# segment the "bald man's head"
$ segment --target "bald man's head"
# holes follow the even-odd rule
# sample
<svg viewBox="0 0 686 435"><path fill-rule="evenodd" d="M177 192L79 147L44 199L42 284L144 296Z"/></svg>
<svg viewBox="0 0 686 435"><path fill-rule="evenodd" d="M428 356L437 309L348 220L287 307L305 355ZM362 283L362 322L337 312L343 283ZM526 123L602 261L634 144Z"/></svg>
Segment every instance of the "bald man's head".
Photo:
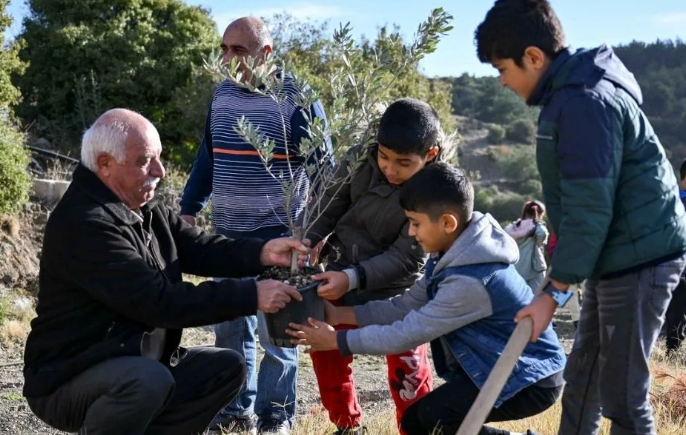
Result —
<svg viewBox="0 0 686 435"><path fill-rule="evenodd" d="M248 57L254 58L257 64L262 63L266 57L272 50L272 39L269 31L264 21L256 17L249 16L240 18L232 22L226 29L223 36L221 47L223 55L223 61L228 64L234 57L241 63L245 78L249 75L244 63Z"/></svg>
<svg viewBox="0 0 686 435"><path fill-rule="evenodd" d="M166 174L160 159L162 149L159 134L151 122L138 113L125 109L112 109L101 115L85 133L82 140L81 158L82 164L95 173L108 188L124 203L132 209L137 209L152 199L157 182Z"/></svg>

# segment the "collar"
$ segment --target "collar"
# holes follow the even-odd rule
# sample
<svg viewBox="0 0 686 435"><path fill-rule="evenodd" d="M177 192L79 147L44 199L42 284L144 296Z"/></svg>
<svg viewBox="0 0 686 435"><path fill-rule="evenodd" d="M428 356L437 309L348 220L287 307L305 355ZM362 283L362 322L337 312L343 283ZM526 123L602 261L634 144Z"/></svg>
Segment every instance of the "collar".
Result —
<svg viewBox="0 0 686 435"><path fill-rule="evenodd" d="M545 104L544 100L546 96L554 87L555 79L562 67L570 58L572 53L570 49L565 49L558 53L551 64L542 76L530 97L527 99L526 104L530 106L539 106Z"/></svg>
<svg viewBox="0 0 686 435"><path fill-rule="evenodd" d="M104 208L120 221L127 225L134 225L141 222L141 217L138 215L127 206L99 179L95 173L79 163L72 176L72 183L80 190ZM141 211L144 215L157 205L156 201L154 200L141 207Z"/></svg>

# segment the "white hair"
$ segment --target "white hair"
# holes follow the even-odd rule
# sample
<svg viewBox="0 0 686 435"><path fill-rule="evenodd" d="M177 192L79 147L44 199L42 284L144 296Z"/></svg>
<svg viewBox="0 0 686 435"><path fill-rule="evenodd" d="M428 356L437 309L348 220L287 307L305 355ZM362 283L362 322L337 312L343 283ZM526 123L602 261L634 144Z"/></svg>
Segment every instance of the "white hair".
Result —
<svg viewBox="0 0 686 435"><path fill-rule="evenodd" d="M152 124L140 114L126 109L111 109L99 117L83 135L81 147L81 163L93 172L97 172L98 165L97 160L102 153L112 156L120 165L125 162L127 155L127 140L130 132L143 135L149 140L155 142L160 143L159 134Z"/></svg>
<svg viewBox="0 0 686 435"><path fill-rule="evenodd" d="M98 156L104 153L110 155L120 164L124 162L126 158L126 142L130 124L122 120L112 120L108 122L99 122L99 119L84 133L81 146L81 160L82 164L93 172L97 172L97 160Z"/></svg>

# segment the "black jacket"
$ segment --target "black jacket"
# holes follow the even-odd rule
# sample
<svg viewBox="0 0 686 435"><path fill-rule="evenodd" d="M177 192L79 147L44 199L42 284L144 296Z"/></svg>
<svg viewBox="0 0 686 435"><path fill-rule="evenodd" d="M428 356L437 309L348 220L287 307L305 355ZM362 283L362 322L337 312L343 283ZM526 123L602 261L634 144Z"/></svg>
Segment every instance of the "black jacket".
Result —
<svg viewBox="0 0 686 435"><path fill-rule="evenodd" d="M314 245L331 233L322 255L328 257L328 270L340 270L357 265L359 288L343 296L343 303L348 306L360 305L372 300L386 299L401 294L415 283L427 257L413 237L409 236L409 223L399 201L400 186L390 185L379 168L377 160L378 146L372 146L364 157L360 153L365 152L364 147L358 146L350 150L346 160L339 166L336 175L338 181L322 194L321 204L327 205L325 210L314 223L307 236ZM360 162L351 178L346 183L353 163Z"/></svg>
<svg viewBox="0 0 686 435"><path fill-rule="evenodd" d="M264 242L260 240L230 240L220 236L212 236L188 225L167 207L151 202L142 208L143 221L129 209L88 169L80 165L73 174L73 181L47 222L40 265L37 315L26 343L24 375L25 379L24 396L37 397L49 394L71 378L97 363L113 357L141 354L144 334L156 327L168 328L161 363L168 364L176 358L183 328L216 323L256 313L257 305L256 284L251 280L206 281L198 285L182 282L182 273L208 277L233 278L258 275L261 271L260 254Z"/></svg>

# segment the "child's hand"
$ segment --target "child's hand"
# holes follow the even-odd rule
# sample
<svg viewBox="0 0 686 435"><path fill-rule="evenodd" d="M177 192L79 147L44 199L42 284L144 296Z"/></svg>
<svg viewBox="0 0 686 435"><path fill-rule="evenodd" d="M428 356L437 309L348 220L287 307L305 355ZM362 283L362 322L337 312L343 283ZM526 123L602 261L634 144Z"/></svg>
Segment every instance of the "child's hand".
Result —
<svg viewBox="0 0 686 435"><path fill-rule="evenodd" d="M517 322L526 317L531 317L533 321L532 335L530 341L533 342L537 341L541 333L547 328L551 321L556 310L557 306L556 302L547 294L541 294L536 296L530 304L519 311L516 316L514 321Z"/></svg>
<svg viewBox="0 0 686 435"><path fill-rule="evenodd" d="M342 272L329 271L324 273L313 276L314 281L326 281L318 287L318 295L329 300L335 300L339 299L348 292L349 284L349 280L346 273Z"/></svg>
<svg viewBox="0 0 686 435"><path fill-rule="evenodd" d="M310 254L309 260L310 266L314 266L318 264L320 259L320 254L322 249L326 243L327 239L328 238L324 238L314 247L311 246L311 241L308 239L304 239L303 242L305 245L312 248Z"/></svg>
<svg viewBox="0 0 686 435"><path fill-rule="evenodd" d="M290 341L294 344L301 345L308 345L311 347L305 352L333 350L338 349L337 338L337 333L332 326L324 322L318 321L312 318L307 318L311 326L302 325L293 323L289 323L289 329L285 329L288 334L295 338Z"/></svg>

